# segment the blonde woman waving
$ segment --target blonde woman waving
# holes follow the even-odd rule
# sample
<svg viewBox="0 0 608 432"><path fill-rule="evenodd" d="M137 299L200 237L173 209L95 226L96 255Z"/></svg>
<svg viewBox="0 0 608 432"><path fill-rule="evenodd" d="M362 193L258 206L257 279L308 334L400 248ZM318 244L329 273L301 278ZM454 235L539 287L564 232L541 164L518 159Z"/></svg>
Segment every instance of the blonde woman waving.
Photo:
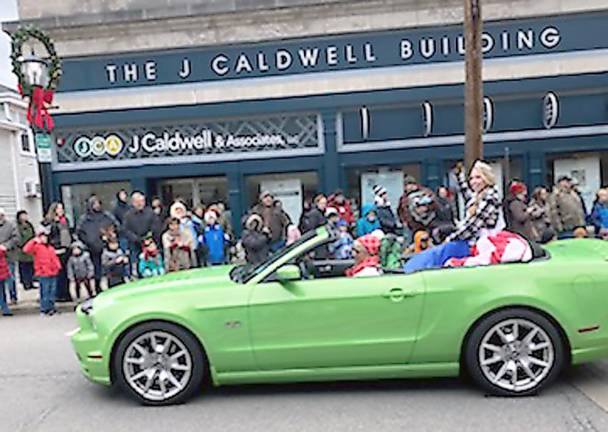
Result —
<svg viewBox="0 0 608 432"><path fill-rule="evenodd" d="M460 189L466 202L465 217L458 225L455 231L447 237L446 241L463 240L473 244L481 237L503 228L504 223L501 217L501 202L496 184L496 178L490 165L479 160L474 163L469 175L468 182L465 178L464 170L461 165L457 166L457 172Z"/></svg>

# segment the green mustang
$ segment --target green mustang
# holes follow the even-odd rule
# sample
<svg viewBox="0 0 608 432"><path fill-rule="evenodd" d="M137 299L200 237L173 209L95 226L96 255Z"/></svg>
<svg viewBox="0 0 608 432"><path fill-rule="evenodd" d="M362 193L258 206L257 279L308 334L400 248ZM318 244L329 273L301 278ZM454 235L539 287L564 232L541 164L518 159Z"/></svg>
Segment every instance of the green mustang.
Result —
<svg viewBox="0 0 608 432"><path fill-rule="evenodd" d="M435 269L411 274L385 273L379 277L344 278L344 271L352 262L315 259L333 236L324 228L318 228L256 267L224 266L174 273L113 288L77 307L78 326L71 338L83 372L92 381L107 385L117 384L143 404L162 405L184 401L208 382L215 385L420 377L448 377L466 373L488 393L502 395L525 395L537 392L551 382L566 366L608 357L608 243L597 240L557 241L535 251L534 261L472 268Z"/></svg>

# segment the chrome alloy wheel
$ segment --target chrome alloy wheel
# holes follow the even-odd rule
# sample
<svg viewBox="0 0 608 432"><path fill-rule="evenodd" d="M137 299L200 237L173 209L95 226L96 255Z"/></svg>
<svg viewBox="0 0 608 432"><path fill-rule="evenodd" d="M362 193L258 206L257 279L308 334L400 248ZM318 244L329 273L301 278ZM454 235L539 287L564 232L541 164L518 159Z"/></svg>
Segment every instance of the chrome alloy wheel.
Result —
<svg viewBox="0 0 608 432"><path fill-rule="evenodd" d="M191 354L182 341L172 334L162 331L151 331L143 334L132 341L126 348L122 364L123 372L129 386L145 399L151 401L163 401L171 398L181 392L187 385L191 377L193 365Z"/></svg>
<svg viewBox="0 0 608 432"><path fill-rule="evenodd" d="M486 332L481 341L478 352L478 358L482 373L493 384L503 389L514 392L525 392L539 385L549 374L555 363L555 348L551 339L543 328L531 321L521 318L505 320L495 325Z"/></svg>

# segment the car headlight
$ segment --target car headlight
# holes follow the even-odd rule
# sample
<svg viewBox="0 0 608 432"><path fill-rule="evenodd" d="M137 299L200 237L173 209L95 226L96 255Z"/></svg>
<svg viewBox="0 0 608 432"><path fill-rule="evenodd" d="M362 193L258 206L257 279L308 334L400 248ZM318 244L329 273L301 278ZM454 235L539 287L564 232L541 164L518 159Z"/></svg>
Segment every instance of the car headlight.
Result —
<svg viewBox="0 0 608 432"><path fill-rule="evenodd" d="M95 299L89 299L85 301L80 305L81 310L84 314L89 315L92 313L93 309L93 300Z"/></svg>

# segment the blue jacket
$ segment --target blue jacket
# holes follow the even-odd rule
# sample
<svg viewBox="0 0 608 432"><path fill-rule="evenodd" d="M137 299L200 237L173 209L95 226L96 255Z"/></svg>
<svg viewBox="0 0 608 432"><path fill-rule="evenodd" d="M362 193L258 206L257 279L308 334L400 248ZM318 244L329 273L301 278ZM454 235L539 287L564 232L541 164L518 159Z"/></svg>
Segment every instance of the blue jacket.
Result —
<svg viewBox="0 0 608 432"><path fill-rule="evenodd" d="M594 226L598 229L603 229L601 228L608 229L608 205L603 204L599 202L596 202L593 207L591 215L591 221Z"/></svg>
<svg viewBox="0 0 608 432"><path fill-rule="evenodd" d="M225 263L225 247L226 237L223 229L221 225L216 223L215 225L205 227L203 237L205 243L209 251L208 260L209 264L221 264Z"/></svg>
<svg viewBox="0 0 608 432"><path fill-rule="evenodd" d="M163 275L165 273L164 262L162 257L160 253L154 258L145 259L143 251L139 256L138 265L139 274L144 278Z"/></svg>
<svg viewBox="0 0 608 432"><path fill-rule="evenodd" d="M349 233L345 232L341 232L338 239L330 245L330 252L334 257L335 259L344 260L352 258L352 248L354 243L353 239Z"/></svg>
<svg viewBox="0 0 608 432"><path fill-rule="evenodd" d="M380 229L380 223L377 217L373 222L372 222L367 219L367 215L372 211L376 211L375 205L367 204L362 207L362 217L357 221L356 234L357 237L360 237L364 235L369 234L378 229Z"/></svg>

